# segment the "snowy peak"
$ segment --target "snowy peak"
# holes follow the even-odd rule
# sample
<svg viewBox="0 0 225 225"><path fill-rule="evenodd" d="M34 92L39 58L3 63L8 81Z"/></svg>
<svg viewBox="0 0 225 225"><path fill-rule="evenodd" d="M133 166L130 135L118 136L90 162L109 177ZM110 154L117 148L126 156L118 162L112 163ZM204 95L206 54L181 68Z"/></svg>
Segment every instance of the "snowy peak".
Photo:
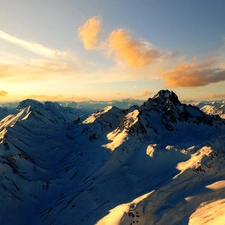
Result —
<svg viewBox="0 0 225 225"><path fill-rule="evenodd" d="M173 105L176 105L174 106L181 104L177 96L173 91L166 90L162 90L158 92L153 98L153 100L157 101L155 102L160 102L169 104L173 103Z"/></svg>
<svg viewBox="0 0 225 225"><path fill-rule="evenodd" d="M153 98L149 98L140 108L140 111L144 113L147 117L150 124L156 124L153 126L157 129L158 125L161 124L168 130L173 131L176 124L181 123L203 124L212 126L224 123L218 116L212 115L207 115L203 112L197 107L190 105L182 104L179 100L177 96L174 92L166 90L160 90Z"/></svg>
<svg viewBox="0 0 225 225"><path fill-rule="evenodd" d="M141 108L148 111L153 110L161 112L160 111L174 110L182 105L179 100L177 96L173 91L165 90L160 90L153 98L149 98L140 108Z"/></svg>
<svg viewBox="0 0 225 225"><path fill-rule="evenodd" d="M28 107L28 105L31 109L32 110L38 110L43 109L52 111L55 110L60 110L60 108L67 108L65 107L61 107L58 103L47 101L43 103L40 102L36 100L30 99L26 99L19 103L18 107L16 108L21 109Z"/></svg>
<svg viewBox="0 0 225 225"><path fill-rule="evenodd" d="M29 108L31 112L31 117L37 121L47 123L47 121L52 123L59 123L72 122L85 113L80 110L75 108L59 106L61 105L57 104L59 103L46 101L47 102L42 103L36 100L31 99L27 99L23 101L18 105L17 109L21 110L25 108L30 107Z"/></svg>
<svg viewBox="0 0 225 225"><path fill-rule="evenodd" d="M42 107L43 104L36 100L30 99L25 99L27 100L22 100L24 101L20 102L17 108L20 109L25 108L29 106L33 109L38 109L36 108Z"/></svg>
<svg viewBox="0 0 225 225"><path fill-rule="evenodd" d="M83 121L83 125L84 124L92 123L99 118L103 119L104 117L104 119L113 115L115 115L121 112L121 110L116 107L112 106L108 106L100 110L98 110L90 115L90 116Z"/></svg>

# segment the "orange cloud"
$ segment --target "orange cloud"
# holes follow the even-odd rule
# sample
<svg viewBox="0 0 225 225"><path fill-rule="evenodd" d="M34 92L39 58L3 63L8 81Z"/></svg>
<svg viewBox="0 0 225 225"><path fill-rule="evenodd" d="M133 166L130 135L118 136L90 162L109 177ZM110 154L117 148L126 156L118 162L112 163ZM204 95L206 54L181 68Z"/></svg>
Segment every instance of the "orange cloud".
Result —
<svg viewBox="0 0 225 225"><path fill-rule="evenodd" d="M159 50L152 48L146 43L141 41L135 40L133 40L129 34L122 29L117 29L119 30L115 30L111 33L106 41L108 48L107 52L108 56L109 56L113 55L117 61L124 61L128 63L130 67L143 67L155 60L161 57L162 55Z"/></svg>
<svg viewBox="0 0 225 225"><path fill-rule="evenodd" d="M83 42L85 48L91 50L104 50L109 57L111 56L118 62L123 62L127 63L130 67L135 68L140 68L144 67L148 64L155 60L160 59L168 59L173 57L177 55L178 51L171 52L167 53L163 53L159 50L154 48L147 42L142 41L133 39L130 34L121 29L114 30L108 37L105 42L103 42L97 46L98 39L98 35L100 31L100 27L101 21L100 17L96 16L86 21L84 25L78 28L78 35Z"/></svg>
<svg viewBox="0 0 225 225"><path fill-rule="evenodd" d="M26 98L33 99L35 99L41 101L75 101L77 102L90 100L86 97L78 96L66 96L59 94L55 95L31 95Z"/></svg>
<svg viewBox="0 0 225 225"><path fill-rule="evenodd" d="M225 99L225 93L218 94L213 93L203 96L203 99Z"/></svg>
<svg viewBox="0 0 225 225"><path fill-rule="evenodd" d="M145 90L142 92L141 93L139 96L140 97L148 97L154 93L152 92L149 91L149 90Z"/></svg>
<svg viewBox="0 0 225 225"><path fill-rule="evenodd" d="M84 25L79 28L78 29L78 34L79 36L83 42L85 48L91 50L96 50L97 48L96 43L97 45L98 39L98 34L100 30L100 27L101 21L100 17L96 16L95 16L86 21Z"/></svg>
<svg viewBox="0 0 225 225"><path fill-rule="evenodd" d="M80 69L78 64L73 60L71 58L71 61L55 60L30 60L24 61L21 65L15 64L6 64L0 63L0 78L2 82L27 82L45 80L56 80L59 78L63 78L65 79L74 75L74 73L78 71Z"/></svg>
<svg viewBox="0 0 225 225"><path fill-rule="evenodd" d="M6 97L8 94L9 93L3 90L0 90L0 97Z"/></svg>
<svg viewBox="0 0 225 225"><path fill-rule="evenodd" d="M196 59L193 59L191 63L182 63L178 65L176 65L174 69L163 74L162 75L165 81L165 86L168 87L192 87L205 86L211 83L217 83L223 81L225 81L225 69L221 68L214 68L213 65L217 60L218 59L213 59L206 61L203 63L197 63Z"/></svg>

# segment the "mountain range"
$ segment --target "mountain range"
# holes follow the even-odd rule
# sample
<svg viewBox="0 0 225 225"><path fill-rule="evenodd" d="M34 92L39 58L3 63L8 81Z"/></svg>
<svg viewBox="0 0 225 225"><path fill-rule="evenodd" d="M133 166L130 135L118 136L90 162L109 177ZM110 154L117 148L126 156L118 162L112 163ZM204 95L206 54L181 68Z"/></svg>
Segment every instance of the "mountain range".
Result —
<svg viewBox="0 0 225 225"><path fill-rule="evenodd" d="M24 100L15 108L0 108L0 121L0 224L4 225L31 224L56 225L60 224L75 225L116 225L121 224L130 225L134 224L149 225L172 224L170 225L222 224L225 219L225 120L218 115L208 115L196 106L181 103L174 92L167 90L161 90L157 94L140 105L133 105L126 109L113 106L108 106L89 114L81 108L64 106L51 102L42 103L34 100Z"/></svg>
<svg viewBox="0 0 225 225"><path fill-rule="evenodd" d="M220 115L220 117L225 119L225 100L219 100L215 101L207 101L198 103L197 106L204 112L208 114L215 115L215 114Z"/></svg>
<svg viewBox="0 0 225 225"><path fill-rule="evenodd" d="M144 102L143 100L133 99L121 99L123 100L101 101L93 101L93 100L77 102L71 101L59 101L53 102L59 104L60 106L73 108L81 110L87 115L92 113L103 108L111 105L122 109L126 109L132 107L130 106L136 105L141 106ZM190 104L198 107L204 112L208 114L214 115L218 115L223 118L225 118L225 100L218 100L212 101L214 100L201 101L187 100L183 100L182 103L185 104ZM14 112L16 107L18 106L19 102L0 102L0 118L2 118L7 115L9 114L8 110L11 110L11 112Z"/></svg>

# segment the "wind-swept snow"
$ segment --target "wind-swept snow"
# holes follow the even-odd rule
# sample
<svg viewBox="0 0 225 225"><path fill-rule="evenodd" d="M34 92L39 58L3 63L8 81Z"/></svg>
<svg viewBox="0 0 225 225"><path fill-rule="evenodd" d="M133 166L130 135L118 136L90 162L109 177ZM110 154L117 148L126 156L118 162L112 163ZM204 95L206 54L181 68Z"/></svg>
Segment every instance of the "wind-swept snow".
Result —
<svg viewBox="0 0 225 225"><path fill-rule="evenodd" d="M191 216L189 221L188 225L220 225L224 224L225 218L225 199L221 199L216 201L210 202L203 202Z"/></svg>
<svg viewBox="0 0 225 225"><path fill-rule="evenodd" d="M214 190L217 190L225 188L225 180L222 180L218 181L206 186L206 188Z"/></svg>
<svg viewBox="0 0 225 225"><path fill-rule="evenodd" d="M210 148L212 147L204 146L195 153L190 156L192 157L188 160L187 161L178 163L178 164L176 168L181 171L179 174L174 177L175 178L176 178L180 175L185 171L189 169L197 169L201 170L201 162L204 156L209 156L212 151L214 151Z"/></svg>
<svg viewBox="0 0 225 225"><path fill-rule="evenodd" d="M96 225L118 225L133 224L133 220L135 223L139 223L140 218L141 220L140 216L135 210L139 202L140 202L154 192L153 190L152 192L145 194L135 199L131 202L124 204L122 204L109 211L109 214L96 223Z"/></svg>
<svg viewBox="0 0 225 225"><path fill-rule="evenodd" d="M106 107L102 110L100 110L96 112L91 115L85 120L84 119L83 124L93 123L94 121L102 115L106 113L113 108L111 107L113 106L110 106Z"/></svg>

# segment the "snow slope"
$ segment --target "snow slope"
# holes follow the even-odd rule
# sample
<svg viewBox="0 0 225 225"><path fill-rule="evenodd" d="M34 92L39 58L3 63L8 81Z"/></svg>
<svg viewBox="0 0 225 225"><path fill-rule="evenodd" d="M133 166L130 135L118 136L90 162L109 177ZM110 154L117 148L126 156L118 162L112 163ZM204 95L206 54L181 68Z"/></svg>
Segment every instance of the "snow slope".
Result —
<svg viewBox="0 0 225 225"><path fill-rule="evenodd" d="M222 118L225 118L225 100L216 100L218 101L215 101L201 102L196 105L204 112L211 115L218 115Z"/></svg>
<svg viewBox="0 0 225 225"><path fill-rule="evenodd" d="M42 103L32 100L26 100L20 103L17 114L6 116L1 122L0 166L1 173L0 178L0 224L41 224L45 225L70 224L89 225L144 224L175 224L210 224L209 219L213 224L223 220L225 212L224 204L225 172L224 164L225 156L225 121L218 116L206 114L194 106L182 104L174 92L162 90L152 98L148 99L142 106L133 106L128 109L120 109L116 107L107 107L93 113L87 117L82 117L82 112L77 109L61 106L52 102Z"/></svg>

